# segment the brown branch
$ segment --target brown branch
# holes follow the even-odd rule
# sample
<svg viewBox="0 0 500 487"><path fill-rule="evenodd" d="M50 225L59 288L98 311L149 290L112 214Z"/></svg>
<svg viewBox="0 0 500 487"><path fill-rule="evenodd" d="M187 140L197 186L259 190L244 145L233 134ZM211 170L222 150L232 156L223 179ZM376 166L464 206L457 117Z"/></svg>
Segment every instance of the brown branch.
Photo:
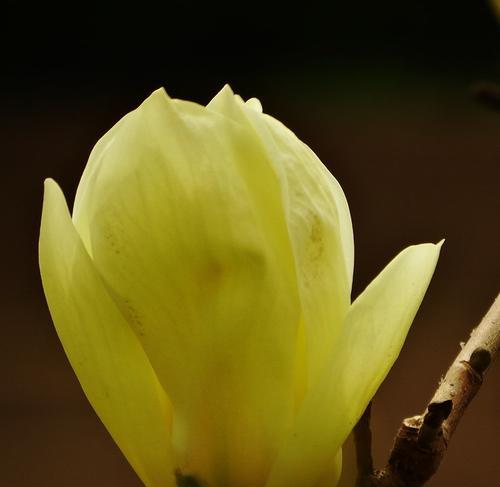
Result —
<svg viewBox="0 0 500 487"><path fill-rule="evenodd" d="M371 433L367 436L366 431L369 431L369 419L363 416L355 429L355 445L358 458L358 466L362 466L357 483L357 487L419 487L425 484L437 470L446 451L448 443L467 407L480 388L487 368L500 352L500 293L491 307L451 365L428 405L424 414L404 419L396 437L387 465L383 470L375 471L366 469L367 448L371 449Z"/></svg>

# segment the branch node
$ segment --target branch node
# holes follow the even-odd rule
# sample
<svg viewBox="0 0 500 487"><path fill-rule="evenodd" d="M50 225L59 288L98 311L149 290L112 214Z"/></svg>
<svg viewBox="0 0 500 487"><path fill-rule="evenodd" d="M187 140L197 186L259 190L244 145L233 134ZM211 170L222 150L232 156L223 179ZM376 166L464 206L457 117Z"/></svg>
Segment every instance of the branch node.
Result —
<svg viewBox="0 0 500 487"><path fill-rule="evenodd" d="M436 440L437 436L442 435L442 424L447 419L451 412L453 407L453 403L452 400L444 400L446 401L432 402L428 405L427 411L424 416L423 421L418 433L417 445L421 448L428 449Z"/></svg>
<svg viewBox="0 0 500 487"><path fill-rule="evenodd" d="M356 486L361 487L422 487L437 470L446 451L448 443L467 407L482 385L484 375L490 364L500 352L500 294L485 316L464 345L445 375L441 380L437 389L424 414L404 419L395 439L386 468L369 472L373 467L370 450L371 434L369 427L369 408L355 429L355 444L358 458L359 475ZM498 87L498 106L500 110L500 87Z"/></svg>
<svg viewBox="0 0 500 487"><path fill-rule="evenodd" d="M482 377L483 374L489 366L491 362L491 353L486 349L481 347L477 347L472 353L470 358L468 362L473 369Z"/></svg>

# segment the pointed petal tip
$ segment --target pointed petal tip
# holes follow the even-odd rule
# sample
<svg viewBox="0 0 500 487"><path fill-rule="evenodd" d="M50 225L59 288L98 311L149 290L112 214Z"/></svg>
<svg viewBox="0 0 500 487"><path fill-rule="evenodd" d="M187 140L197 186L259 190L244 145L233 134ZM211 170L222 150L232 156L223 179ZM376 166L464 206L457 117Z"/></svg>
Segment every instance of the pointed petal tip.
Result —
<svg viewBox="0 0 500 487"><path fill-rule="evenodd" d="M227 116L232 119L238 119L238 105L237 101L239 96L235 94L229 84L225 84L206 106L209 109L215 111L219 113Z"/></svg>
<svg viewBox="0 0 500 487"><path fill-rule="evenodd" d="M168 99L170 98L165 88L162 86L152 91L150 96L154 96L163 97Z"/></svg>
<svg viewBox="0 0 500 487"><path fill-rule="evenodd" d="M223 86L217 93L213 98L211 102L210 101L208 105L209 105L215 100L219 98L224 99L224 98L228 98L232 99L235 95L234 92L231 87L227 82Z"/></svg>
<svg viewBox="0 0 500 487"><path fill-rule="evenodd" d="M168 108L172 99L168 94L164 87L160 87L152 92L142 103L139 108L148 107L148 106L159 107L163 106Z"/></svg>
<svg viewBox="0 0 500 487"><path fill-rule="evenodd" d="M234 92L231 87L229 83L225 83L223 87L220 91L221 92L227 92L232 95L234 95Z"/></svg>
<svg viewBox="0 0 500 487"><path fill-rule="evenodd" d="M442 239L436 243L431 242L427 242L418 244L413 244L408 246L401 251L401 252L405 252L411 250L409 249L422 248L435 249L439 252L441 248L445 242L445 238Z"/></svg>

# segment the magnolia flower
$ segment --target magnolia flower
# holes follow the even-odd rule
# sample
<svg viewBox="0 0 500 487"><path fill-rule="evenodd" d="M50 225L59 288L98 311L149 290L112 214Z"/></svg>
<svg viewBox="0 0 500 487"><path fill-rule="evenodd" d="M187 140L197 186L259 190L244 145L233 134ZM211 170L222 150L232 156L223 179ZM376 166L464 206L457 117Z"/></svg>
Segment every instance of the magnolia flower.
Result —
<svg viewBox="0 0 500 487"><path fill-rule="evenodd" d="M407 248L396 257L351 305L350 297L354 259L352 226L347 202L339 184L311 150L280 122L264 113L257 99L245 102L226 86L207 106L169 98L163 90L155 91L141 106L121 119L95 146L78 187L72 215L56 182L46 180L40 241L40 267L46 297L57 332L87 398L146 487L198 486L219 487L319 487L336 485L340 470L342 445L396 358L436 266L440 245L424 244Z"/></svg>

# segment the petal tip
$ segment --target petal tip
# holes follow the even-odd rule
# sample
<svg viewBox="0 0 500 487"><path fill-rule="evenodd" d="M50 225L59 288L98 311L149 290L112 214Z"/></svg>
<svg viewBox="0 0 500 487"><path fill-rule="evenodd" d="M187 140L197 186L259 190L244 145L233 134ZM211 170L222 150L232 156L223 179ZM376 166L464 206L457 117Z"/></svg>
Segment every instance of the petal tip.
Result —
<svg viewBox="0 0 500 487"><path fill-rule="evenodd" d="M231 94L232 95L234 95L234 92L231 87L229 83L225 83L223 87L220 91L223 92L227 92Z"/></svg>
<svg viewBox="0 0 500 487"><path fill-rule="evenodd" d="M59 197L63 194L62 190L58 184L54 179L50 178L46 178L44 181L44 201L48 198L55 198Z"/></svg>
<svg viewBox="0 0 500 487"><path fill-rule="evenodd" d="M231 98L231 99L235 96L234 92L231 87L228 83L225 83L221 89L216 94L213 99L214 100L220 97L221 98Z"/></svg>
<svg viewBox="0 0 500 487"><path fill-rule="evenodd" d="M152 92L144 101L141 105L141 107L150 106L154 104L153 106L168 106L171 99L164 87L160 87Z"/></svg>
<svg viewBox="0 0 500 487"><path fill-rule="evenodd" d="M53 185L57 186L57 185L56 181L52 178L48 177L49 178L45 178L43 183L44 185L44 189L46 190L49 188L55 186Z"/></svg>
<svg viewBox="0 0 500 487"><path fill-rule="evenodd" d="M437 243L435 244L438 248L439 251L445 242L445 239L444 238L442 239Z"/></svg>
<svg viewBox="0 0 500 487"><path fill-rule="evenodd" d="M261 113L263 112L263 108L261 103L259 99L254 97L252 97L246 101L246 105L250 108L257 112Z"/></svg>

